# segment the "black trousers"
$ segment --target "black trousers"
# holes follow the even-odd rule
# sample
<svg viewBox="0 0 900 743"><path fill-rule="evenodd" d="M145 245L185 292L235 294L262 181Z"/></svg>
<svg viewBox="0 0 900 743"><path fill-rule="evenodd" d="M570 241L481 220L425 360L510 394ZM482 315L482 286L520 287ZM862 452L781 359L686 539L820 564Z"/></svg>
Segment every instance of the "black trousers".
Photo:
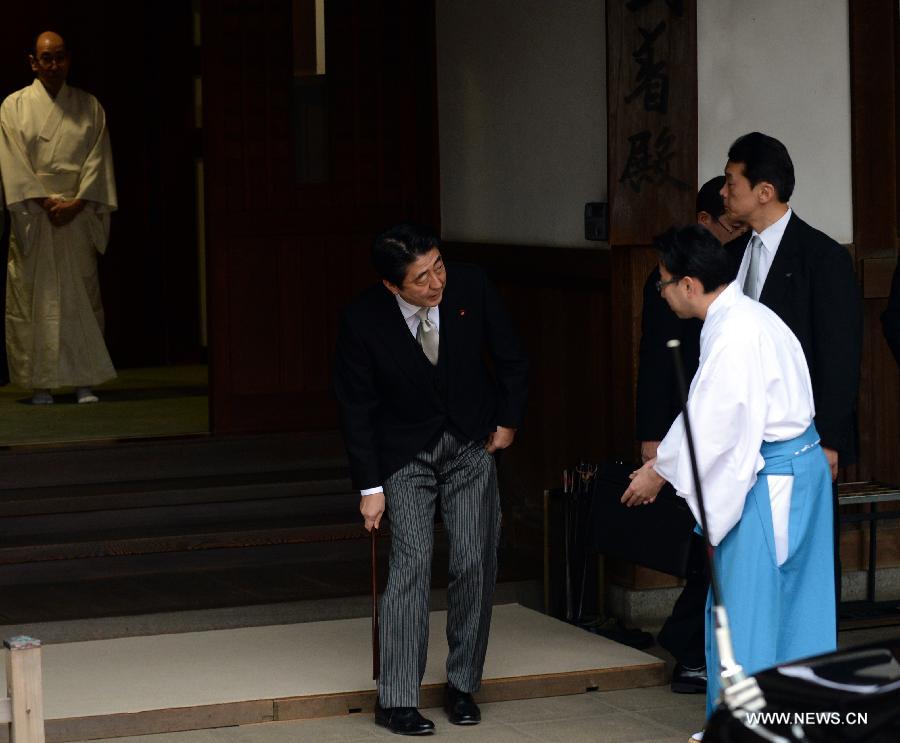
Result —
<svg viewBox="0 0 900 743"><path fill-rule="evenodd" d="M698 668L706 665L705 650L705 610L709 588L709 580L704 540L695 533L692 540L689 558L689 571L685 585L674 606L672 613L665 622L658 635L657 640L660 645L673 655L677 662L687 667Z"/></svg>

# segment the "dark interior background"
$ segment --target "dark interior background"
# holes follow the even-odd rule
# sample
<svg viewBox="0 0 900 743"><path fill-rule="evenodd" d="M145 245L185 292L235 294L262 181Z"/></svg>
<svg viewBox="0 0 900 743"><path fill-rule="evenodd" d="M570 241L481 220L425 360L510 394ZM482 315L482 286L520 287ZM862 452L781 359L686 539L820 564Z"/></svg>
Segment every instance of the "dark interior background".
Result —
<svg viewBox="0 0 900 743"><path fill-rule="evenodd" d="M53 0L39 4L19 3L6 5L0 31L0 98L27 85L34 79L27 57L37 33L54 29L64 36L73 58L69 82L95 95L106 109L114 156L119 208L113 216L111 238L107 253L100 261L101 283L107 321L107 341L115 365L120 368L201 360L194 161L200 143L193 126L192 77L199 64L192 46L191 3L111 2L83 0L75 4Z"/></svg>

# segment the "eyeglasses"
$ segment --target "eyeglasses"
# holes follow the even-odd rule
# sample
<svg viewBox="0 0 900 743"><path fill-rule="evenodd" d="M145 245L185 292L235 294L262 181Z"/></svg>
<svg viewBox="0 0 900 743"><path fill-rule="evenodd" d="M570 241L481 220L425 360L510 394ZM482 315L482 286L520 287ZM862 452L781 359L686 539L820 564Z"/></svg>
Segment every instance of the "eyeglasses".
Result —
<svg viewBox="0 0 900 743"><path fill-rule="evenodd" d="M63 51L59 51L54 54L47 52L41 54L33 58L40 68L48 69L52 67L55 62L59 67L66 62L68 58L67 52Z"/></svg>
<svg viewBox="0 0 900 743"><path fill-rule="evenodd" d="M657 292L661 294L663 288L668 285L677 283L682 279L678 278L673 278L668 280L664 280L660 279L655 282L655 287Z"/></svg>
<svg viewBox="0 0 900 743"><path fill-rule="evenodd" d="M722 221L721 215L716 221L723 230L724 230L731 236L737 237L744 233L749 228L746 222L732 222L730 223Z"/></svg>
<svg viewBox="0 0 900 743"><path fill-rule="evenodd" d="M721 216L716 220L720 227L726 231L729 235L734 233L737 229L735 227L724 222L722 220Z"/></svg>

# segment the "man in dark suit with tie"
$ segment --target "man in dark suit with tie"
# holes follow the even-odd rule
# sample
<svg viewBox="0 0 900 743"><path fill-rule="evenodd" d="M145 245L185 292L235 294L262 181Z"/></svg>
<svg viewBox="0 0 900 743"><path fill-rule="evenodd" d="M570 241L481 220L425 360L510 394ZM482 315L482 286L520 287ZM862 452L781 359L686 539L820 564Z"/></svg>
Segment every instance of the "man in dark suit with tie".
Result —
<svg viewBox="0 0 900 743"><path fill-rule="evenodd" d="M790 328L801 343L811 375L816 412L815 423L835 481L840 467L856 462L856 403L860 374L862 335L862 306L851 257L845 248L798 217L788 205L794 188L794 166L782 142L756 131L738 138L729 149L722 194L728 219L744 221L751 227L750 236L727 244L738 268L737 279L746 294L771 308ZM840 603L840 537L836 486L834 487L834 510L836 597Z"/></svg>
<svg viewBox="0 0 900 743"><path fill-rule="evenodd" d="M435 725L419 714L419 688L425 670L428 632L430 578L435 504L439 502L450 548L447 631L449 648L445 707L451 724L476 724L481 714L471 695L479 689L489 633L500 529L500 507L493 453L511 445L524 414L527 386L527 361L511 322L483 271L471 265L443 263L438 238L423 228L403 223L376 238L372 261L382 280L346 308L341 319L333 378L353 481L361 493L360 509L367 529L378 528L385 509L391 522L391 543L388 582L380 604L380 673L375 721L398 734L430 734ZM485 351L491 357L493 370L485 363Z"/></svg>

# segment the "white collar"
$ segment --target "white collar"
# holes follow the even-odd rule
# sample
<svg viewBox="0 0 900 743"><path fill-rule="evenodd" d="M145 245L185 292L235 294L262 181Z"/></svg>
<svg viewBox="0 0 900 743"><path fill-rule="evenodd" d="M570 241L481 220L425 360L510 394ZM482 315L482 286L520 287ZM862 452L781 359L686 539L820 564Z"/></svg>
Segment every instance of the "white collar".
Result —
<svg viewBox="0 0 900 743"><path fill-rule="evenodd" d="M789 205L787 210L783 216L767 227L760 234L753 230L751 235L758 237L767 252L774 253L778 248L782 239L787 225L792 215L792 210Z"/></svg>
<svg viewBox="0 0 900 743"><path fill-rule="evenodd" d="M704 322L708 322L713 316L733 305L744 295L742 290L738 285L738 281L733 281L715 298L708 308Z"/></svg>
<svg viewBox="0 0 900 743"><path fill-rule="evenodd" d="M51 103L61 101L68 97L69 87L66 81L63 81L60 89L55 97L50 94L39 78L35 77L32 84L33 92L39 96L41 96Z"/></svg>
<svg viewBox="0 0 900 743"><path fill-rule="evenodd" d="M395 296L399 307L405 320L409 320L414 315L422 308L411 304L405 301L398 292Z"/></svg>

